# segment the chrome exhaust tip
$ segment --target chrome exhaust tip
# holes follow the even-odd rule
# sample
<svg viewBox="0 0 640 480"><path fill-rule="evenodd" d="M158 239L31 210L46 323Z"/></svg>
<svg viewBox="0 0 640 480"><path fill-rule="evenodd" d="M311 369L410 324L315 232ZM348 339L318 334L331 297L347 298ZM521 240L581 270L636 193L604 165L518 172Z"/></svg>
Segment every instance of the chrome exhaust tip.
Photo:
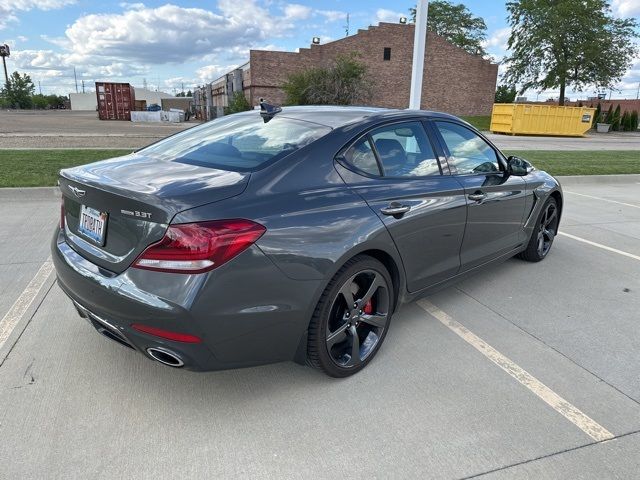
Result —
<svg viewBox="0 0 640 480"><path fill-rule="evenodd" d="M184 366L184 363L180 357L176 354L166 349L156 347L146 348L146 351L150 357L159 362L165 365L177 368Z"/></svg>

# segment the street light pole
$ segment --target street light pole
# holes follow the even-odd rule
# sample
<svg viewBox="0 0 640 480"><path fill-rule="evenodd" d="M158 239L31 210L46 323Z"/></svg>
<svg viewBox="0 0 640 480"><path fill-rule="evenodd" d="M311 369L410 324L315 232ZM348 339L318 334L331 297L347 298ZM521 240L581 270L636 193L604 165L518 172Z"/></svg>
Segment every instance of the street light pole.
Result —
<svg viewBox="0 0 640 480"><path fill-rule="evenodd" d="M5 82L8 87L9 84L9 80L6 63L6 57L11 55L10 54L10 49L8 45L6 44L2 44L4 45L0 45L0 55L2 58L4 70L5 78Z"/></svg>
<svg viewBox="0 0 640 480"><path fill-rule="evenodd" d="M414 43L411 80L409 109L419 110L421 105L421 99L423 79L423 74L427 32L428 0L418 0L416 8L416 17L414 37Z"/></svg>
<svg viewBox="0 0 640 480"><path fill-rule="evenodd" d="M7 68L6 63L6 58L4 55L2 56L4 71L5 77L5 81L8 86L9 83Z"/></svg>

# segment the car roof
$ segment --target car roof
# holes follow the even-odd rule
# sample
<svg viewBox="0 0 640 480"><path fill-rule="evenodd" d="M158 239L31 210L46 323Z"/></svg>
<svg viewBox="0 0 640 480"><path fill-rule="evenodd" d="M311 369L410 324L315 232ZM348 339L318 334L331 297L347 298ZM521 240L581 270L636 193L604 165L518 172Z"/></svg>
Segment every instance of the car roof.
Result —
<svg viewBox="0 0 640 480"><path fill-rule="evenodd" d="M405 110L373 107L353 106L326 106L296 106L282 107L282 111L275 115L283 117L311 122L333 128L337 128L367 119L374 119L379 120L399 118L410 116L419 116L458 119L451 115L445 113L421 110Z"/></svg>

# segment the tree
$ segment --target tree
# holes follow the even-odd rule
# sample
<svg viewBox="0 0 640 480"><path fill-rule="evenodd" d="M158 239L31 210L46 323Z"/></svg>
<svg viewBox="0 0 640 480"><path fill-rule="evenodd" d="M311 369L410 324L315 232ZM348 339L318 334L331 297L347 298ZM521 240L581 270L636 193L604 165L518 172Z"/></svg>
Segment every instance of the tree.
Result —
<svg viewBox="0 0 640 480"><path fill-rule="evenodd" d="M225 115L230 114L251 110L252 108L245 96L243 92L239 91L233 92L233 94L228 107L225 107Z"/></svg>
<svg viewBox="0 0 640 480"><path fill-rule="evenodd" d="M0 96L4 99L3 103L10 107L14 108L27 109L32 107L32 96L35 91L34 85L29 75L25 74L20 75L17 71L11 74L9 81L5 86L0 93Z"/></svg>
<svg viewBox="0 0 640 480"><path fill-rule="evenodd" d="M596 124L601 122L602 108L600 102L599 102L596 107L592 123L592 128L594 128L598 125Z"/></svg>
<svg viewBox="0 0 640 480"><path fill-rule="evenodd" d="M611 124L613 119L613 104L610 104L609 109L608 108L606 115L605 113L604 122L606 124Z"/></svg>
<svg viewBox="0 0 640 480"><path fill-rule="evenodd" d="M638 112L637 110L633 110L635 111L631 112L631 131L634 132L637 130L638 130Z"/></svg>
<svg viewBox="0 0 640 480"><path fill-rule="evenodd" d="M358 61L355 54L338 56L330 67L314 67L289 75L282 88L286 95L286 103L290 105L349 105L367 102L371 95L370 79L366 77L367 67Z"/></svg>
<svg viewBox="0 0 640 480"><path fill-rule="evenodd" d="M515 86L504 85L500 85L497 89L495 95L495 103L514 103L516 96L516 90Z"/></svg>
<svg viewBox="0 0 640 480"><path fill-rule="evenodd" d="M621 113L620 115L621 109L620 104L618 104L612 116L611 123L611 130L614 131L620 131Z"/></svg>
<svg viewBox="0 0 640 480"><path fill-rule="evenodd" d="M619 19L612 16L609 0L516 0L507 2L511 32L507 45L512 53L505 61L507 69L504 79L508 82L519 85L521 93L532 88L547 89L560 88L559 105L564 105L565 92L568 85L581 92L585 86L592 85L599 89L609 89L619 82L629 67L637 49L633 41L638 35L635 30L638 24L635 19Z"/></svg>
<svg viewBox="0 0 640 480"><path fill-rule="evenodd" d="M453 44L474 55L487 55L481 43L486 39L486 32L487 28L483 18L474 16L470 10L463 4L454 4L447 0L436 0L429 2L428 13L427 30L443 37ZM410 12L414 23L416 18L416 8L410 8Z"/></svg>
<svg viewBox="0 0 640 480"><path fill-rule="evenodd" d="M40 109L55 109L63 106L67 98L64 96L60 96L53 94L49 95L36 94L32 96L32 104L33 108Z"/></svg>
<svg viewBox="0 0 640 480"><path fill-rule="evenodd" d="M622 131L631 131L630 115L628 111L625 111L622 116L621 119L620 127Z"/></svg>

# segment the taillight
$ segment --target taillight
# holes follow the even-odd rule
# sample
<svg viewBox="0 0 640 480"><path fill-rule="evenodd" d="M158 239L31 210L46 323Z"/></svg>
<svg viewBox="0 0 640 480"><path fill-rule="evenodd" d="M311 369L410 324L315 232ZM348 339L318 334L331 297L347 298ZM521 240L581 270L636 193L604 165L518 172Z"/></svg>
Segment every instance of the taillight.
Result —
<svg viewBox="0 0 640 480"><path fill-rule="evenodd" d="M166 339L179 342L188 343L200 343L202 342L201 338L193 335L182 333L174 332L142 324L132 324L131 327L138 331L155 336Z"/></svg>
<svg viewBox="0 0 640 480"><path fill-rule="evenodd" d="M239 219L233 219L195 223L170 225L163 238L158 242L149 246L132 265L136 268L175 273L200 273L214 269L227 262L248 248L262 236L267 229L263 226L249 220Z"/></svg>
<svg viewBox="0 0 640 480"><path fill-rule="evenodd" d="M65 212L64 197L61 198L60 215L60 229L63 230L65 229Z"/></svg>

